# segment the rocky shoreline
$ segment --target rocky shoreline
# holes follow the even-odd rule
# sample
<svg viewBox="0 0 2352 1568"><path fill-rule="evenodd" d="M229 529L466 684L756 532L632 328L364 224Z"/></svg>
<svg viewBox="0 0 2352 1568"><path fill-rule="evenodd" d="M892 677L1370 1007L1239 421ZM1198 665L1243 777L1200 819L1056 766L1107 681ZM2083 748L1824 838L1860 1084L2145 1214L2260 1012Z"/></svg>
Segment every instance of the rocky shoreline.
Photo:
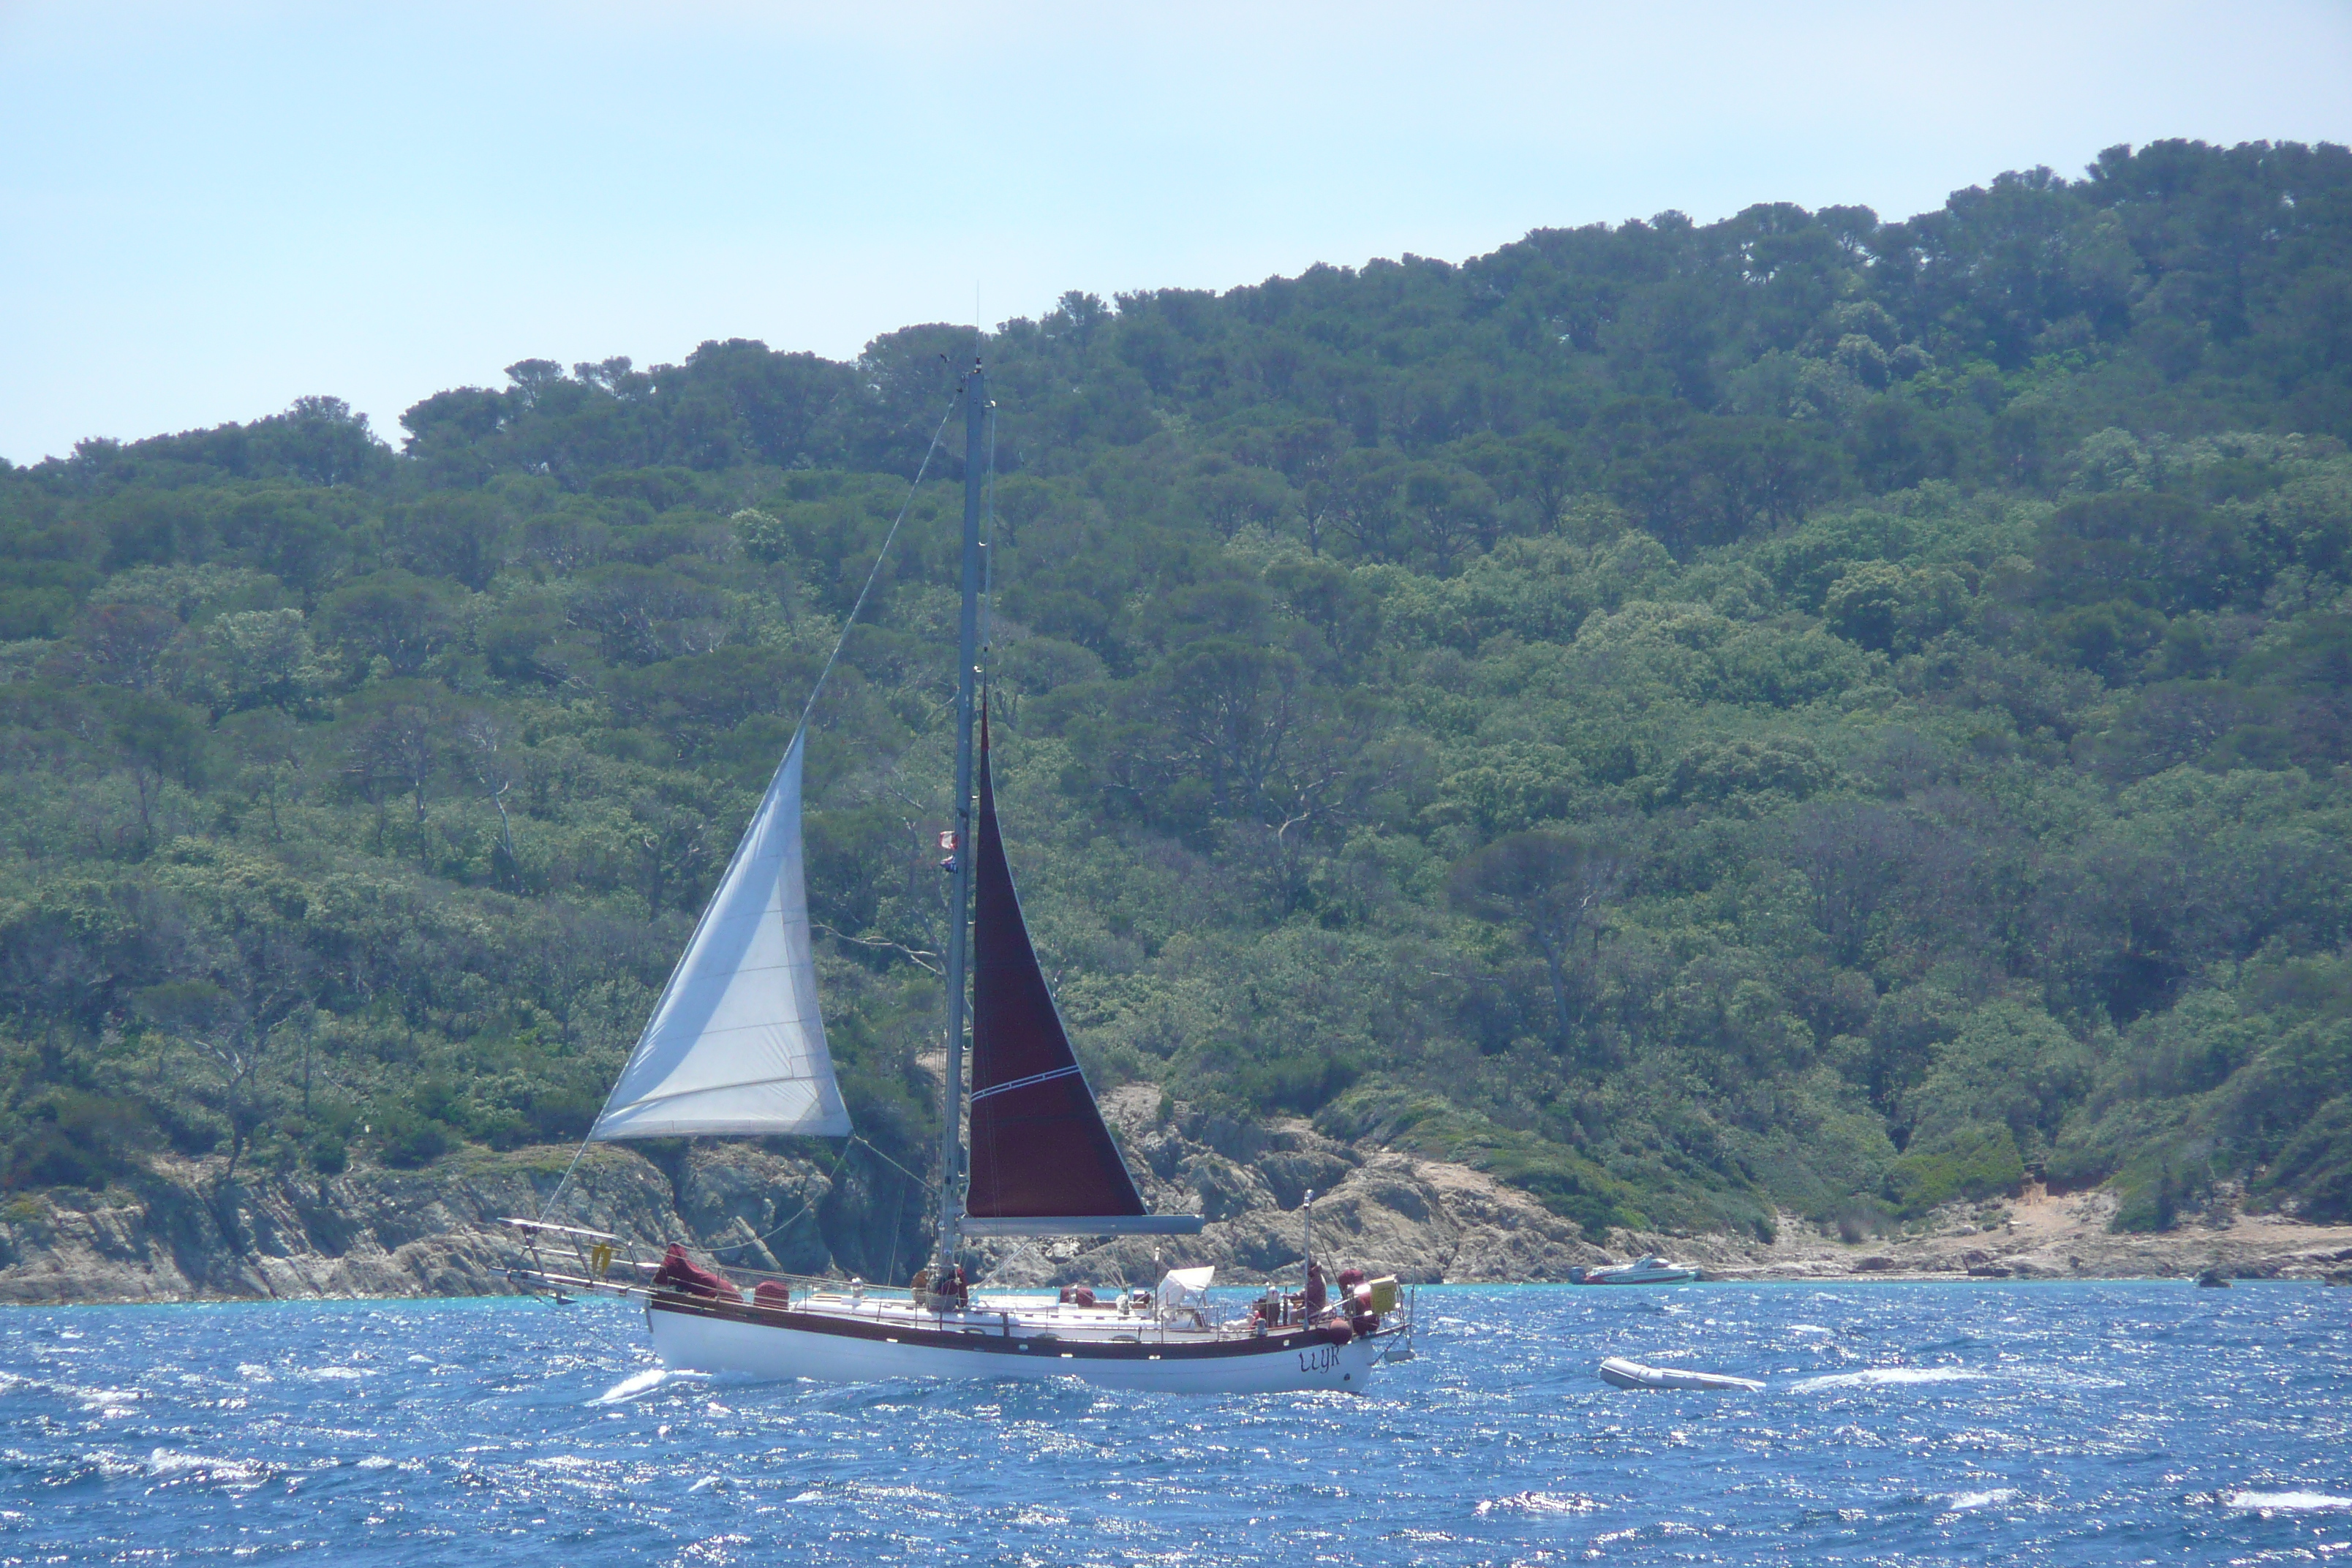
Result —
<svg viewBox="0 0 2352 1568"><path fill-rule="evenodd" d="M1705 1264L1710 1279L2047 1279L2190 1278L2211 1271L2234 1279L2300 1279L2352 1285L2352 1226L2310 1224L2277 1215L2247 1215L2228 1200L2164 1233L2117 1233L2110 1229L2116 1201L2102 1191L2053 1196L2031 1185L2018 1197L1990 1206L1956 1205L1909 1234L1845 1242L1785 1215L1780 1238L1769 1245L1720 1244L1716 1238L1661 1243Z"/></svg>
<svg viewBox="0 0 2352 1568"><path fill-rule="evenodd" d="M2111 1233L2113 1200L2099 1193L2052 1196L2032 1189L2000 1205L1957 1207L1897 1233L1837 1235L1785 1214L1775 1239L1614 1233L1600 1247L1524 1194L1465 1166L1336 1142L1298 1121L1262 1125L1160 1116L1156 1091L1121 1090L1104 1097L1154 1210L1203 1214L1201 1236L1091 1246L1076 1241L994 1243L982 1250L984 1280L1012 1286L1153 1278L1161 1264L1216 1264L1223 1280L1253 1283L1296 1269L1305 1240L1310 1191L1316 1251L1414 1283L1561 1282L1574 1269L1658 1252L1703 1267L1710 1279L1821 1280L2013 1279L2223 1276L2352 1281L2352 1229L2245 1214L2226 1204L2160 1236ZM25 1304L454 1296L510 1293L516 1239L504 1216L536 1215L572 1156L569 1149L534 1148L502 1154L470 1150L420 1170L355 1169L330 1178L251 1173L226 1183L215 1162L159 1162L135 1180L96 1194L65 1189L18 1195L0 1207L0 1302ZM578 1165L557 1218L658 1247L675 1239L750 1267L810 1274L887 1271L856 1263L855 1176L740 1145L698 1145L664 1164L628 1146L593 1147Z"/></svg>
<svg viewBox="0 0 2352 1568"><path fill-rule="evenodd" d="M505 1215L532 1215L559 1179L570 1152L534 1148L508 1155L462 1155L418 1171L354 1170L328 1179L258 1174L226 1183L209 1162L158 1162L135 1181L92 1194L54 1191L19 1196L0 1208L0 1301L25 1304L488 1295L510 1292L515 1232L499 1223ZM594 1149L583 1162L565 1205L568 1223L665 1240L694 1238L697 1220L722 1235L746 1219L762 1219L809 1184L809 1167L740 1151L725 1165L690 1171L683 1185L635 1152ZM821 1249L777 1262L820 1262Z"/></svg>

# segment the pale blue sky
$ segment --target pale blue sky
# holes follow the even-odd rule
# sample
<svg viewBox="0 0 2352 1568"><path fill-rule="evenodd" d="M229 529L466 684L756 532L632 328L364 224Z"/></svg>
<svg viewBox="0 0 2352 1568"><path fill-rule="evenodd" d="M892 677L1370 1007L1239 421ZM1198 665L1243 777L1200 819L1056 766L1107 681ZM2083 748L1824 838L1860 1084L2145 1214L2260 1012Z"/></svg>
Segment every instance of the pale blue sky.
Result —
<svg viewBox="0 0 2352 1568"><path fill-rule="evenodd" d="M1540 227L1684 211L1706 221L1758 201L1859 202L1904 216L2003 169L2046 163L2072 175L2105 145L2168 137L2352 141L2352 5L2340 0L2243 0L2243 4L1832 5L63 5L0 0L0 456L26 463L93 434L130 437L273 413L301 394L345 395L391 437L404 406L455 384L497 384L516 358L676 360L705 338L743 336L845 358L879 331L929 320L1037 314L1066 288L1230 287L1303 267L1411 252L1461 259Z"/></svg>

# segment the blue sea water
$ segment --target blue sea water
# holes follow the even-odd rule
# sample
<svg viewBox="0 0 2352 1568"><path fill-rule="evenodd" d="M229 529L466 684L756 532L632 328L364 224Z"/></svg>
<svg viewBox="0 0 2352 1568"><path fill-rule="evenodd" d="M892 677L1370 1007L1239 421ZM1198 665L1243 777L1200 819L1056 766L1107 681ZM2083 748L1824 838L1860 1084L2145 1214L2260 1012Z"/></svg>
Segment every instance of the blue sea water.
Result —
<svg viewBox="0 0 2352 1568"><path fill-rule="evenodd" d="M1421 1357L1384 1372L1369 1396L1160 1397L1103 1393L1074 1384L753 1384L663 1373L650 1359L640 1316L615 1303L461 1302L5 1310L0 1326L0 1563L485 1564L1311 1563L2177 1563L2352 1562L2352 1290L2262 1283L2216 1292L2149 1283L1423 1289ZM1626 1393L1597 1382L1593 1365L1610 1353L1768 1379L1763 1394Z"/></svg>

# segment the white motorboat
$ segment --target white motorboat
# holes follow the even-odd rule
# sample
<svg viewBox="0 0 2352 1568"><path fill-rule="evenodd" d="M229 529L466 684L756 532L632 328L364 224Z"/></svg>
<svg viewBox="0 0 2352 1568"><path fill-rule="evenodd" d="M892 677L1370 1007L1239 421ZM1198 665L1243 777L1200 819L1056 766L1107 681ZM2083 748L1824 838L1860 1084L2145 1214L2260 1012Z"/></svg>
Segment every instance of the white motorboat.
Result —
<svg viewBox="0 0 2352 1568"><path fill-rule="evenodd" d="M1271 1292L1245 1313L1223 1314L1209 1298L1210 1269L1172 1268L1151 1289L1071 1290L1063 1300L975 1293L966 1285L963 1238L1198 1234L1200 1215L1150 1215L1087 1084L1031 942L1003 846L992 784L979 635L985 470L978 461L966 468L954 831L942 836L950 902L940 1196L932 1261L904 1289L700 1265L677 1246L652 1261L607 1233L517 1218L527 1257L509 1277L530 1289L619 1294L644 1304L655 1350L667 1366L765 1377L856 1381L912 1375L990 1378L1072 1376L1106 1386L1179 1392L1362 1391L1378 1365L1410 1355L1412 1311L1393 1280L1342 1279L1342 1299L1328 1305L1307 1292ZM803 878L801 778L814 692L801 724L588 1140L709 1136L848 1136L852 1131L824 1037ZM992 452L985 374L976 364L963 384L968 453Z"/></svg>
<svg viewBox="0 0 2352 1568"><path fill-rule="evenodd" d="M1651 1366L1621 1357L1609 1357L1600 1363L1597 1375L1616 1387L1633 1390L1760 1392L1767 1386L1760 1381L1690 1370Z"/></svg>
<svg viewBox="0 0 2352 1568"><path fill-rule="evenodd" d="M1570 1283L1589 1285L1626 1285L1682 1283L1698 1280L1702 1277L1697 1268L1673 1263L1657 1255L1648 1255L1632 1264L1591 1268L1571 1268L1569 1276Z"/></svg>

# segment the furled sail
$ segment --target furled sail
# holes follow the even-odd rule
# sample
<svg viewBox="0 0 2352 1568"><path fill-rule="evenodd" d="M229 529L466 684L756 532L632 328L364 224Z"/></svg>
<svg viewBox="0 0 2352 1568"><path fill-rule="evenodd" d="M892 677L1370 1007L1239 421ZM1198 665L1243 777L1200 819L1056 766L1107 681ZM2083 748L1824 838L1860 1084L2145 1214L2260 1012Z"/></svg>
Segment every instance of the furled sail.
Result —
<svg viewBox="0 0 2352 1568"><path fill-rule="evenodd" d="M973 974L969 1186L963 1230L971 1235L1192 1233L1200 1227L1198 1215L1149 1216L1076 1059L1034 951L1004 853L994 802L986 728L983 721L974 855Z"/></svg>
<svg viewBox="0 0 2352 1568"><path fill-rule="evenodd" d="M835 1079L820 1015L804 889L801 823L804 731L793 739L590 1136L597 1140L685 1135L846 1135L852 1129Z"/></svg>

